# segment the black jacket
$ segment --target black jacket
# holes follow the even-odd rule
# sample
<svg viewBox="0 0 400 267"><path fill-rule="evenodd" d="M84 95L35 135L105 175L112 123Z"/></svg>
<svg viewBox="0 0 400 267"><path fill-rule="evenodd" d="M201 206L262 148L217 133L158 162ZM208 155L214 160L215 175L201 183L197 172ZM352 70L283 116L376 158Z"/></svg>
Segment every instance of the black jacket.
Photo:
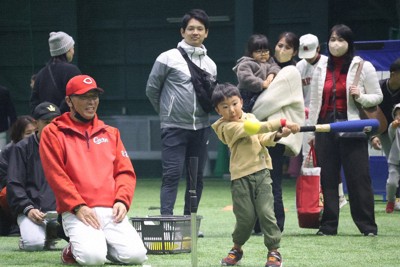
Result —
<svg viewBox="0 0 400 267"><path fill-rule="evenodd" d="M7 200L11 209L17 214L25 213L26 214L30 209L35 208L39 209L43 212L51 211L56 209L56 205L54 193L48 184L43 171L39 153L39 143L36 133L12 146L11 153L9 161L7 187Z"/></svg>
<svg viewBox="0 0 400 267"><path fill-rule="evenodd" d="M79 68L72 64L58 59L54 59L39 71L36 77L30 100L31 113L37 105L45 101L51 102L59 107L62 113L69 111L69 108L65 102L66 89L66 85L71 78L82 73Z"/></svg>
<svg viewBox="0 0 400 267"><path fill-rule="evenodd" d="M386 118L389 123L394 120L393 119L392 114L393 109L396 104L400 103L400 90L392 91L388 88L387 83L389 79L390 78L384 79L383 79L379 81L383 95L383 99L381 103L379 105L381 109L385 115Z"/></svg>
<svg viewBox="0 0 400 267"><path fill-rule="evenodd" d="M16 111L14 105L11 100L9 91L6 87L0 86L0 132L4 132L8 130L11 125L16 121L17 117Z"/></svg>
<svg viewBox="0 0 400 267"><path fill-rule="evenodd" d="M15 143L11 142L4 147L2 149L0 153L0 189L1 189L6 186L7 180L7 176L8 164L11 151L12 147L14 144Z"/></svg>

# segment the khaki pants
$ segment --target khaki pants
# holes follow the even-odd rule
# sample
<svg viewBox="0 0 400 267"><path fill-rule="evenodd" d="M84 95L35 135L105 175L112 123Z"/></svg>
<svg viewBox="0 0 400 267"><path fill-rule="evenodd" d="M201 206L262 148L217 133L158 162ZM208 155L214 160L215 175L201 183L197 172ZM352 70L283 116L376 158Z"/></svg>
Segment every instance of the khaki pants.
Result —
<svg viewBox="0 0 400 267"><path fill-rule="evenodd" d="M231 188L233 207L233 211L236 218L236 223L234 231L232 234L234 244L243 245L249 239L257 217L259 218L261 229L264 235L264 243L268 250L280 248L281 233L278 226L277 227L274 211L274 201L271 184L272 182L269 171L265 169L255 173L232 181L231 184Z"/></svg>

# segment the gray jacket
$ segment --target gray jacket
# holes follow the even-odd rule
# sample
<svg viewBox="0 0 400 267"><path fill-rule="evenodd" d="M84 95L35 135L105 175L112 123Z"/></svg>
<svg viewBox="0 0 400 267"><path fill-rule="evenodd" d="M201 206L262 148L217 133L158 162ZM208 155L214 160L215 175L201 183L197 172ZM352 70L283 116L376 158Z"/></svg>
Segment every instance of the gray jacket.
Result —
<svg viewBox="0 0 400 267"><path fill-rule="evenodd" d="M159 55L154 64L148 79L146 89L146 94L155 110L160 115L161 128L179 128L193 130L201 129L210 126L209 118L209 114L204 112L197 100L195 92L191 81L191 77L189 69L185 60L180 53L178 49L171 49ZM177 47L182 47L187 53L189 57L195 64L216 77L217 73L216 65L207 55L207 51L205 47L194 47L189 45L182 40Z"/></svg>

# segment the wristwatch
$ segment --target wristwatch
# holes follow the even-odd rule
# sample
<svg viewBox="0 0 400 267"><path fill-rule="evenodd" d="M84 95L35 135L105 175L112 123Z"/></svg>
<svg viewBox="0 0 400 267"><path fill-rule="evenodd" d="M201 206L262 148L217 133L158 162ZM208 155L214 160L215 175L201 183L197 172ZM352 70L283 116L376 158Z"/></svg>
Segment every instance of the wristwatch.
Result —
<svg viewBox="0 0 400 267"><path fill-rule="evenodd" d="M73 209L73 213L76 214L77 214L77 213L83 205L84 206L86 205L81 204L77 206Z"/></svg>

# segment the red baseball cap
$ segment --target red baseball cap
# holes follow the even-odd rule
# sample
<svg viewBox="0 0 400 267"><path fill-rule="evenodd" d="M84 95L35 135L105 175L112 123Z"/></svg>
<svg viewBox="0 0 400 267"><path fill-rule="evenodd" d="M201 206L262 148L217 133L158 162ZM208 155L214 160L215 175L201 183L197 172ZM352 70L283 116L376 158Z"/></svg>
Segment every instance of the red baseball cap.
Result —
<svg viewBox="0 0 400 267"><path fill-rule="evenodd" d="M86 93L91 90L96 90L102 93L105 91L103 89L98 87L96 81L91 77L87 75L77 75L69 80L66 86L66 96L77 95L81 95Z"/></svg>

